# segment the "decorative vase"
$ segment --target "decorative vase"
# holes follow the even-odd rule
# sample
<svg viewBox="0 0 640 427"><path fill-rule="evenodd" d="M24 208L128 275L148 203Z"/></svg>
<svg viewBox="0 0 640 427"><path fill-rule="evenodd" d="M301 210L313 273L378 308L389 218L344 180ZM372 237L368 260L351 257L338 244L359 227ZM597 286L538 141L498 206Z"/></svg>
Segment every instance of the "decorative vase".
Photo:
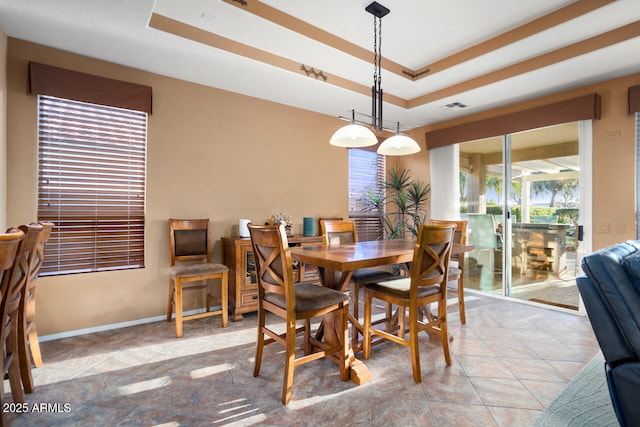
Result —
<svg viewBox="0 0 640 427"><path fill-rule="evenodd" d="M316 221L315 218L304 217L303 222L303 235L306 236L315 236L315 225Z"/></svg>
<svg viewBox="0 0 640 427"><path fill-rule="evenodd" d="M249 229L248 228L248 224L252 221L248 219L240 219L239 222L239 236L243 238L247 238L250 237Z"/></svg>

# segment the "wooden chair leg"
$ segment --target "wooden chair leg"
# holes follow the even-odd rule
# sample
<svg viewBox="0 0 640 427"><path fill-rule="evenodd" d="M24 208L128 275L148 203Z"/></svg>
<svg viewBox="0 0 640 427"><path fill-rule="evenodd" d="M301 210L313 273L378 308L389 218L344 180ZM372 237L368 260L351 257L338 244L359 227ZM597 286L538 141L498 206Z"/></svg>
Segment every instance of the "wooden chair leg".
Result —
<svg viewBox="0 0 640 427"><path fill-rule="evenodd" d="M41 367L43 363L38 338L35 320L35 288L29 290L28 288L23 291L25 295L24 303L20 307L18 327L18 340L19 362L22 382L25 393L33 393L35 386L31 372L32 362L35 367Z"/></svg>
<svg viewBox="0 0 640 427"><path fill-rule="evenodd" d="M439 326L440 328L441 340L443 348L444 355L445 361L448 366L451 365L451 361L449 347L449 338L447 324L446 301L445 300L438 303L438 316L441 322Z"/></svg>
<svg viewBox="0 0 640 427"><path fill-rule="evenodd" d="M372 294L365 289L364 296L364 316L363 339L363 359L369 359L371 350L371 334L372 312Z"/></svg>
<svg viewBox="0 0 640 427"><path fill-rule="evenodd" d="M228 324L228 272L223 272L221 280L221 298L222 320L222 326L227 328Z"/></svg>
<svg viewBox="0 0 640 427"><path fill-rule="evenodd" d="M9 336L6 343L6 349L7 359L10 359L8 372L12 395L14 403L23 403L25 402L21 379L18 349L17 332L17 328L9 332ZM17 316L14 316L11 321L14 325L12 326L14 329L17 322Z"/></svg>
<svg viewBox="0 0 640 427"><path fill-rule="evenodd" d="M405 335L406 329L406 307L402 306L398 306L397 310L398 326L397 336L402 339Z"/></svg>
<svg viewBox="0 0 640 427"><path fill-rule="evenodd" d="M42 367L43 363L36 326L35 321L32 322L29 328L28 338L30 351L34 366L37 367Z"/></svg>
<svg viewBox="0 0 640 427"><path fill-rule="evenodd" d="M353 307L352 310L353 316L357 319L359 319L359 293L360 289L358 284L354 283L352 283L352 293L353 297L351 303Z"/></svg>
<svg viewBox="0 0 640 427"><path fill-rule="evenodd" d="M419 355L418 326L418 305L409 307L409 344L411 356L413 375L414 380L417 384L421 382L421 372Z"/></svg>
<svg viewBox="0 0 640 427"><path fill-rule="evenodd" d="M286 341L285 345L286 349L285 354L285 362L283 386L282 399L282 403L286 406L289 402L291 397L292 391L293 379L295 363L295 351L296 329L295 322L288 322L286 334Z"/></svg>
<svg viewBox="0 0 640 427"><path fill-rule="evenodd" d="M19 333L18 348L18 354L19 366L21 378L22 385L25 393L32 393L34 390L34 385L31 370L31 359L29 355L28 340L24 335L24 333Z"/></svg>
<svg viewBox="0 0 640 427"><path fill-rule="evenodd" d="M211 311L211 304L214 298L213 297L211 290L211 286L213 286L213 285L210 280L206 279L202 283L206 286L204 287L206 294L205 299L206 303L205 312L208 313Z"/></svg>
<svg viewBox="0 0 640 427"><path fill-rule="evenodd" d="M258 334L256 348L256 352L254 366L254 377L259 376L260 372L264 345L265 341L264 335L265 319L265 313L262 309L258 309Z"/></svg>
<svg viewBox="0 0 640 427"><path fill-rule="evenodd" d="M182 323L183 319L182 306L182 282L180 278L176 278L175 283L175 293L174 302L176 318L176 337L178 338L182 337L183 333Z"/></svg>
<svg viewBox="0 0 640 427"><path fill-rule="evenodd" d="M169 282L168 302L167 307L167 322L171 322L172 319L173 307L175 290L174 289L175 283L170 277Z"/></svg>
<svg viewBox="0 0 640 427"><path fill-rule="evenodd" d="M307 355L311 354L312 350L311 341L310 342L311 336L311 319L305 319L304 324L305 324L304 328L303 337L303 351L305 355Z"/></svg>
<svg viewBox="0 0 640 427"><path fill-rule="evenodd" d="M386 303L385 308L385 317L387 321L387 327L392 326L390 325L393 315L393 305L390 303Z"/></svg>
<svg viewBox="0 0 640 427"><path fill-rule="evenodd" d="M458 279L458 293L459 311L461 324L466 324L466 316L464 298L464 289L463 278L461 274L459 281Z"/></svg>

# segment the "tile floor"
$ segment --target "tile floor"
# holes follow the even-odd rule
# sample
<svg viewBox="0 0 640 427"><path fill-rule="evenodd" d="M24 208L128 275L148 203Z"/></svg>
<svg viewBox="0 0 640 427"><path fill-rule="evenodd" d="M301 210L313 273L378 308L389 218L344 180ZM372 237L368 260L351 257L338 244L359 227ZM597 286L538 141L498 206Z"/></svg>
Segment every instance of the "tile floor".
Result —
<svg viewBox="0 0 640 427"><path fill-rule="evenodd" d="M174 325L161 322L42 343L45 366L32 370L38 389L27 397L29 413L8 415L13 426L219 426L228 425L391 426L528 426L597 352L598 348L587 317L471 294L467 294L467 325L460 326L456 303L450 305L450 331L454 338L451 349L453 365L446 367L438 340L431 341L425 333L421 337L422 384L413 383L408 348L389 343L374 347L367 364L374 380L363 385L340 381L337 367L330 362L321 360L296 368L292 401L286 408L280 403L283 357L280 345L269 345L265 351L261 377L252 377L256 318L252 314L222 330L219 317L186 322L183 339L174 338Z"/></svg>

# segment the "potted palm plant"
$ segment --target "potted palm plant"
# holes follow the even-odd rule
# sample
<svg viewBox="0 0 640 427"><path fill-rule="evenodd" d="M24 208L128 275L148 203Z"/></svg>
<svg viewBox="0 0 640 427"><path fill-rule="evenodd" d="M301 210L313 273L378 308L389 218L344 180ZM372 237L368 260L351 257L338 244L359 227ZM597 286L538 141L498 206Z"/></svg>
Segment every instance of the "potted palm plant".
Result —
<svg viewBox="0 0 640 427"><path fill-rule="evenodd" d="M388 180L382 183L383 190L368 189L363 196L364 212L377 212L384 230L385 239L394 239L417 238L418 226L426 220L427 212L426 205L430 192L430 185L413 179L407 169L400 170L394 167L388 171Z"/></svg>

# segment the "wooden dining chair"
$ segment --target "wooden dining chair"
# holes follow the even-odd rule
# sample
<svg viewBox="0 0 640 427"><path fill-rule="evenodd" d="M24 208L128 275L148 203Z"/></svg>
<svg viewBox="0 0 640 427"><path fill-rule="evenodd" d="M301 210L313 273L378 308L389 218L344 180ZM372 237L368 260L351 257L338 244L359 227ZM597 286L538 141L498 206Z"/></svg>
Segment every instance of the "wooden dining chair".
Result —
<svg viewBox="0 0 640 427"><path fill-rule="evenodd" d="M447 327L447 281L450 256L455 226L451 225L423 225L419 227L417 241L414 251L410 277L391 280L365 285L363 358L369 359L371 352L371 343L372 335L410 347L414 382L419 383L421 379L418 339L418 332L433 330L440 335L446 364L451 365ZM398 311L399 320L397 334L392 334L393 331L372 328L372 303L373 297L399 306ZM419 319L419 308L435 302L438 308L437 316L429 315L424 322ZM409 307L409 338L405 339L406 332L404 323L405 307Z"/></svg>
<svg viewBox="0 0 640 427"><path fill-rule="evenodd" d="M35 317L35 293L38 274L44 260L45 247L50 237L54 224L50 222L44 222L39 224L43 229L38 235L36 245L26 254L28 266L28 275L24 289L21 293L18 327L18 349L20 369L23 387L26 393L32 393L35 388L31 372L31 365L41 367L43 363L39 343ZM22 225L18 228L28 236L30 226L37 224Z"/></svg>
<svg viewBox="0 0 640 427"><path fill-rule="evenodd" d="M228 269L225 265L211 262L211 254L212 246L209 229L209 219L169 219L170 264L169 273L169 291L167 313L167 322L171 321L174 308L176 315L176 337L181 337L183 333L182 322L215 315L221 315L223 328L228 326ZM206 289L206 305L205 312L183 316L183 290ZM210 310L213 299L209 280L220 279L220 310Z"/></svg>
<svg viewBox="0 0 640 427"><path fill-rule="evenodd" d="M455 265L449 265L448 283L457 282L457 288L456 286L458 300L460 320L461 324L466 324L466 316L464 300L464 252L453 254L452 252L450 259ZM429 224L438 225L455 225L455 229L453 243L464 246L467 240L467 226L468 222L465 220L436 220L432 219Z"/></svg>
<svg viewBox="0 0 640 427"><path fill-rule="evenodd" d="M20 230L12 228L5 233L0 235L0 269L2 273L2 280L0 284L0 311L1 315L0 332L0 338L3 350L2 367L2 378L8 377L12 395L13 403L25 403L24 393L22 388L18 352L18 327L20 299L20 294L26 283L28 275L28 266L26 254L36 245L41 226L30 226L27 234ZM4 387L0 387L0 403L3 407L7 401L4 395Z"/></svg>
<svg viewBox="0 0 640 427"><path fill-rule="evenodd" d="M264 346L276 342L285 346L285 369L281 402L286 405L290 402L295 367L323 357L330 357L339 364L341 381L349 380L348 362L348 297L342 292L305 282L294 284L291 253L288 244L284 227L280 225L261 226L249 224L249 228L257 273L259 302L258 315L258 336L254 372L254 377L259 377ZM333 313L339 318L339 333L334 337L335 345L330 345L311 336L311 319ZM272 313L286 320L285 333L279 333L266 326L266 312ZM296 356L296 333L304 331L304 355ZM325 341L333 328L324 328ZM297 328L296 323L300 320L304 320L304 326Z"/></svg>
<svg viewBox="0 0 640 427"><path fill-rule="evenodd" d="M330 246L358 243L357 231L353 220L321 220L321 228L324 244ZM372 267L370 268L365 268L354 271L350 282L353 294L352 303L352 312L355 319L359 319L359 295L360 291L365 284L388 279L394 277L394 273L390 271ZM391 309L388 306L386 318L389 318ZM356 334L354 334L354 341L358 340Z"/></svg>

